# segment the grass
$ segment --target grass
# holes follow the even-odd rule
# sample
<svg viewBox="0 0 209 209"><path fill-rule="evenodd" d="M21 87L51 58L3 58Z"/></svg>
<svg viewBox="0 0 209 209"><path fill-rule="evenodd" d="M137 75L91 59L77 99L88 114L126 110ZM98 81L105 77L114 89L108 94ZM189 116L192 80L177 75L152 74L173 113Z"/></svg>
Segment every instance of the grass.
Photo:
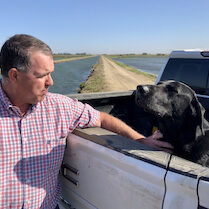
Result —
<svg viewBox="0 0 209 209"><path fill-rule="evenodd" d="M67 58L78 57L86 56L90 56L87 54L53 54L53 57L56 58L65 58L63 59Z"/></svg>
<svg viewBox="0 0 209 209"><path fill-rule="evenodd" d="M75 56L67 58L54 58L54 62L55 64L58 63L66 62L74 60L85 59L93 56L89 56L85 55L87 56Z"/></svg>
<svg viewBox="0 0 209 209"><path fill-rule="evenodd" d="M90 56L92 55L84 54L53 54L53 59L56 60L61 60L73 58L77 58Z"/></svg>
<svg viewBox="0 0 209 209"><path fill-rule="evenodd" d="M88 78L86 82L80 84L80 88L78 89L78 93L87 93L98 92L102 92L105 86L104 79L104 75L102 67L98 64L97 64L92 67L92 71Z"/></svg>
<svg viewBox="0 0 209 209"><path fill-rule="evenodd" d="M82 93L98 92L101 92L103 88L101 87L104 85L100 84L104 82L104 79L101 77L95 77L95 78L90 80L87 82L81 84L80 86L80 90L77 92Z"/></svg>

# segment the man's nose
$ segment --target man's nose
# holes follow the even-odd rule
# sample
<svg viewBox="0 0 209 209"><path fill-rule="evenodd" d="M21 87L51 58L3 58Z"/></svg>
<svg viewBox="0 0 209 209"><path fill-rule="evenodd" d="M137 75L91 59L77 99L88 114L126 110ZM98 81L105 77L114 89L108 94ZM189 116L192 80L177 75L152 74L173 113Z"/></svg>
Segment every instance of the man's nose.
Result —
<svg viewBox="0 0 209 209"><path fill-rule="evenodd" d="M45 83L49 86L52 86L53 84L53 80L51 76L51 74L49 74L47 78L47 82Z"/></svg>

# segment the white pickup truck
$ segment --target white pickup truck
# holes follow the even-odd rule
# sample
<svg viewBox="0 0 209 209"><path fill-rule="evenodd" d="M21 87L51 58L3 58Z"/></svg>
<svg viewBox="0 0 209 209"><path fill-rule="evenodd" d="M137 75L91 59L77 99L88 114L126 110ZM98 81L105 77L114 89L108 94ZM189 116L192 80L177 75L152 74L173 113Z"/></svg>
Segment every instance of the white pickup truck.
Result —
<svg viewBox="0 0 209 209"><path fill-rule="evenodd" d="M209 208L209 168L204 167L178 157L149 147L100 128L89 128L87 129L77 129L68 138L64 159L60 174L60 178L62 185L62 197L59 204L60 208L93 209L182 209L202 209ZM165 66L160 73L156 81L171 79L184 82L194 89L198 95L200 101L207 110L209 109L209 52L203 51L175 51L171 53ZM146 135L150 134L146 127L148 119L139 109L136 105L134 97L136 91L129 91L127 92L120 92L68 95L71 97L77 97L80 101L88 103L97 109L111 114L121 119L140 132ZM206 118L209 118L207 112L206 110Z"/></svg>

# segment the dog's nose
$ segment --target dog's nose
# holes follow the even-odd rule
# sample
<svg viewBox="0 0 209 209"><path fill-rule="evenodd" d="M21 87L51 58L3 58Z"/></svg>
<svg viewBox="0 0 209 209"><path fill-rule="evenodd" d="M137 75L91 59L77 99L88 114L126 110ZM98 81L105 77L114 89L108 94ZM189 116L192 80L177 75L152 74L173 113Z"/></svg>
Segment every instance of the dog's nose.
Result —
<svg viewBox="0 0 209 209"><path fill-rule="evenodd" d="M137 86L137 91L141 94L145 94L149 92L149 90L148 86Z"/></svg>

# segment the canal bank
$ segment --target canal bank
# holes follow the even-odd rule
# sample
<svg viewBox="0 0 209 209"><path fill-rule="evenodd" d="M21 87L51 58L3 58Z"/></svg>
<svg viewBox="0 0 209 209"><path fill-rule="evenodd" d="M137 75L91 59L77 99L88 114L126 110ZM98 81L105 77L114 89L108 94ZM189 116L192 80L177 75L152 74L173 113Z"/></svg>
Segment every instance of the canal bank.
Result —
<svg viewBox="0 0 209 209"><path fill-rule="evenodd" d="M88 58L95 57L95 55L91 56L93 55L90 56L76 57L69 58L63 59L54 60L54 62L55 64L60 63L71 61L76 60L87 59Z"/></svg>
<svg viewBox="0 0 209 209"><path fill-rule="evenodd" d="M123 91L132 90L136 89L136 86L142 84L154 84L156 77L157 76L146 73L140 72L139 70L135 70L134 68L121 64L120 64L105 56L100 56L100 57L97 64L92 67L92 70L88 78L85 82L80 85L79 93L101 92L119 91Z"/></svg>

